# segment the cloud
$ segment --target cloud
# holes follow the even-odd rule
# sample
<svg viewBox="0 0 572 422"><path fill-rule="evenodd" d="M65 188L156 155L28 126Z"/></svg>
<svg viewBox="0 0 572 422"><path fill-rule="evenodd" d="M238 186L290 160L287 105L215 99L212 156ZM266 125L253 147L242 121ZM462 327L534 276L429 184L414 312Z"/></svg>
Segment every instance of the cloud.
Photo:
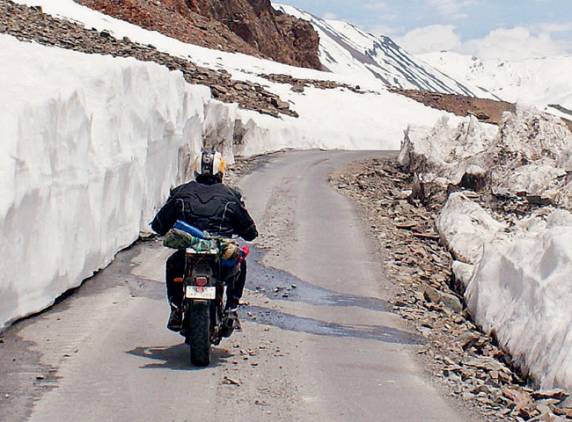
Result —
<svg viewBox="0 0 572 422"><path fill-rule="evenodd" d="M477 2L477 0L426 0L429 6L434 8L442 15L447 17L456 19L461 18L467 17L468 16L464 13L464 9L473 4Z"/></svg>
<svg viewBox="0 0 572 422"><path fill-rule="evenodd" d="M563 22L565 23L559 22L561 23L545 23L539 24L535 26L541 32L555 33L572 32L572 22Z"/></svg>
<svg viewBox="0 0 572 422"><path fill-rule="evenodd" d="M462 44L459 35L457 34L453 25L432 25L415 29L405 34L403 37L397 38L397 42L408 51L414 53L423 53L446 50L456 50L460 49Z"/></svg>
<svg viewBox="0 0 572 422"><path fill-rule="evenodd" d="M529 58L568 54L572 53L572 46L570 42L554 38L552 34L568 31L568 26L564 24L543 24L532 28L523 27L503 28L495 29L482 38L462 41L454 25L433 25L415 29L396 39L407 51L417 54L446 50L474 55L483 59L489 59L498 58L510 60L517 60Z"/></svg>
<svg viewBox="0 0 572 422"><path fill-rule="evenodd" d="M545 32L533 33L529 28L523 27L508 28L495 29L482 39L471 40L463 44L462 48L463 52L469 53L483 59L498 58L510 60L516 60L528 58L550 56L566 54L568 46L564 42L554 39L550 32Z"/></svg>

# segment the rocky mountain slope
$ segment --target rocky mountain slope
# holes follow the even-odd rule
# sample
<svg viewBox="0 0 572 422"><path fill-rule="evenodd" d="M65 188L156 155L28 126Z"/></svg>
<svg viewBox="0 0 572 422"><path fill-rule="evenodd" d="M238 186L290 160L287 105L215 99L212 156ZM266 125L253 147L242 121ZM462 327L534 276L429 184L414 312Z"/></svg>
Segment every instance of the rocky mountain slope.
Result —
<svg viewBox="0 0 572 422"><path fill-rule="evenodd" d="M226 0L222 1L204 0L117 0L112 2L105 0L76 0L78 3L150 30L155 30L182 41L210 48L270 58L280 62L292 65L317 69L322 68L318 56L318 35L308 23L273 9L269 0Z"/></svg>

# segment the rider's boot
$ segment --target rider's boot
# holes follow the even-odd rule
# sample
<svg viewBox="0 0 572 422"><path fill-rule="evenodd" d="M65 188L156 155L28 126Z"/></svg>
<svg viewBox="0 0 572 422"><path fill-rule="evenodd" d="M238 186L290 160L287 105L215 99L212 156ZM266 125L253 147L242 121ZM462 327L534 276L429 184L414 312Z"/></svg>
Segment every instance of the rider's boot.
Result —
<svg viewBox="0 0 572 422"><path fill-rule="evenodd" d="M241 331L241 326L240 321L238 315L238 301L229 300L225 308L224 315L224 323L225 329L222 334L226 337L230 336L234 330Z"/></svg>
<svg viewBox="0 0 572 422"><path fill-rule="evenodd" d="M182 328L183 322L183 313L181 308L175 305L171 304L171 311L168 322L167 327L170 330L176 332L180 332Z"/></svg>

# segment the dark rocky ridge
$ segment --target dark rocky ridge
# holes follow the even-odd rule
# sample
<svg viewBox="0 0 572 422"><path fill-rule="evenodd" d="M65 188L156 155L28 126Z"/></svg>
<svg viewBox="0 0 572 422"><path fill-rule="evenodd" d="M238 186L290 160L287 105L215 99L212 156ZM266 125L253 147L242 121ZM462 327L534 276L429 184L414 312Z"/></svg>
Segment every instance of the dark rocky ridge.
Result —
<svg viewBox="0 0 572 422"><path fill-rule="evenodd" d="M322 67L318 56L319 36L310 23L274 10L269 0L91 0L74 0L77 2L91 8L151 30L155 30L181 41L219 50L237 52L263 57L270 58L276 61L296 66L318 69Z"/></svg>

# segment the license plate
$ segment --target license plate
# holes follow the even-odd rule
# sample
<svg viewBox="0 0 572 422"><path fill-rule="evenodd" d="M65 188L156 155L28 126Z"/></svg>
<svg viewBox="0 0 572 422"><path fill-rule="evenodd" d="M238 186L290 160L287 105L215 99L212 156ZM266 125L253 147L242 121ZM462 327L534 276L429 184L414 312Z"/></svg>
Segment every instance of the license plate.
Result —
<svg viewBox="0 0 572 422"><path fill-rule="evenodd" d="M214 300L216 297L216 287L208 287L188 286L186 290L186 298L193 299L199 299Z"/></svg>

